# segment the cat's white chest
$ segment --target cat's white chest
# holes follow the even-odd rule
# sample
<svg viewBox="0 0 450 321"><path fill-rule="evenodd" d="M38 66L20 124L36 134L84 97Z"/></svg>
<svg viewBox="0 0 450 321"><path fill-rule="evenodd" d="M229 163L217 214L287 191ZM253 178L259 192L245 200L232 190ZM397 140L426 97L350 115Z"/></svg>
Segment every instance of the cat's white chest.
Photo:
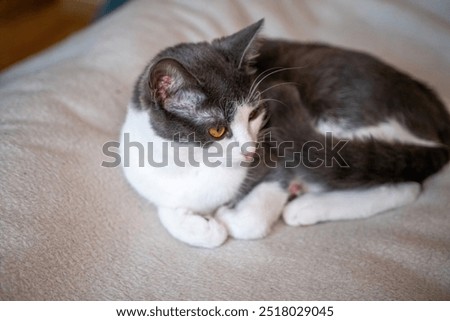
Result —
<svg viewBox="0 0 450 321"><path fill-rule="evenodd" d="M181 150L181 162L174 163L174 151L169 142L165 141L156 135L151 128L146 113L130 108L122 130L120 147L123 167L125 175L130 183L139 193L158 207L187 208L197 213L206 214L213 212L216 208L232 200L236 195L242 182L247 174L245 168L239 167L228 167L224 165L216 167L207 166L201 162L190 163ZM129 135L126 143L124 140L125 134ZM124 159L128 157L128 164ZM142 147L137 147L138 143Z"/></svg>
<svg viewBox="0 0 450 321"><path fill-rule="evenodd" d="M242 181L245 177L245 173L238 171L225 168L211 168L203 167L195 168L189 167L181 169L161 168L131 169L127 176L132 184L138 191L142 195L157 205L157 206L179 208L187 208L195 212L207 214L213 211L218 207L231 200L236 194Z"/></svg>

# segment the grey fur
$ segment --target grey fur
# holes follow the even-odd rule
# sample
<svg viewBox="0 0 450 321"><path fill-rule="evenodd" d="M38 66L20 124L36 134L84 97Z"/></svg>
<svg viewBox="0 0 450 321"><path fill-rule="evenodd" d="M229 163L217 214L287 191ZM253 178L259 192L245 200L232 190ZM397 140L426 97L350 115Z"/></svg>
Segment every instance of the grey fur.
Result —
<svg viewBox="0 0 450 321"><path fill-rule="evenodd" d="M262 180L277 180L286 186L294 178L316 183L331 189L341 189L407 181L422 181L442 168L449 161L450 129L450 117L443 104L434 92L422 83L365 53L319 44L308 44L255 38L262 25L262 20L230 36L217 39L209 43L181 44L164 50L155 57L139 78L135 88L133 99L137 108L146 110L150 113L151 125L159 136L172 140L175 134L181 133L181 138L192 137L191 133L195 133L195 138L205 144L213 141L206 131L208 127L221 125L226 126L232 121L237 103L246 100L259 105L267 111L267 123L261 133L271 133L276 142L294 141L294 149L275 152L279 166L275 168L264 167L264 161L249 169L247 181L241 186L243 195ZM419 137L441 143L441 147L428 147L371 140L365 141L353 140L343 148L342 153L349 166L318 167L308 166L308 155L302 154L304 164L294 169L288 169L286 164L306 141L316 141L328 146L325 136L315 131L315 125L322 120L331 120L343 123L350 129L376 124L390 118L394 118ZM156 84L162 75L169 75L176 80L162 92ZM261 146L256 161L268 156L271 142L265 141ZM314 151L318 157L330 157L319 151Z"/></svg>

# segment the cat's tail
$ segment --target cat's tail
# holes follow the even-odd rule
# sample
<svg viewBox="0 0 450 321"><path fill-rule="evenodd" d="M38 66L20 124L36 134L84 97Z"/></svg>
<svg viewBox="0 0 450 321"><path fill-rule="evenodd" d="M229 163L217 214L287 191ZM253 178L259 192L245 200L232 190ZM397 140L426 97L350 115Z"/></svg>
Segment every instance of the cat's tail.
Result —
<svg viewBox="0 0 450 321"><path fill-rule="evenodd" d="M318 183L328 187L338 189L389 183L396 183L413 181L422 183L428 177L439 171L450 160L450 150L448 146L441 145L433 146L427 146L379 141L373 139L361 140L340 140L332 137L331 132L326 135L317 135L310 140L294 144L294 153L286 153L286 166L296 168L305 180Z"/></svg>

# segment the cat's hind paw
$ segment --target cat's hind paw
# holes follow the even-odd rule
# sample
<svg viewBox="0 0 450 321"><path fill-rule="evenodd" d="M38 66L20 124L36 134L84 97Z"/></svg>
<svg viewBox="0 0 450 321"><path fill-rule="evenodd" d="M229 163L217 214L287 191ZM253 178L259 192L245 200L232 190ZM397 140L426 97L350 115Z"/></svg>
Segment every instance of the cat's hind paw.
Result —
<svg viewBox="0 0 450 321"><path fill-rule="evenodd" d="M313 225L323 221L326 214L327 209L322 206L320 206L320 202L312 195L305 194L295 199L286 205L283 211L282 216L284 221L287 225L294 226L304 226Z"/></svg>

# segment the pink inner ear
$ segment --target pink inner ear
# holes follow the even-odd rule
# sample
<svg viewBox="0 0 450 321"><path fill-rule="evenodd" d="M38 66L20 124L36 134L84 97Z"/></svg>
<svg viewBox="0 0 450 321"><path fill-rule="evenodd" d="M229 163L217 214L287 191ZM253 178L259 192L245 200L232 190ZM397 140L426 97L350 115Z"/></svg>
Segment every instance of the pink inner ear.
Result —
<svg viewBox="0 0 450 321"><path fill-rule="evenodd" d="M169 87L172 83L172 77L166 75L159 78L157 85L157 93L160 98L162 101L166 100L166 99L168 95L168 89Z"/></svg>

